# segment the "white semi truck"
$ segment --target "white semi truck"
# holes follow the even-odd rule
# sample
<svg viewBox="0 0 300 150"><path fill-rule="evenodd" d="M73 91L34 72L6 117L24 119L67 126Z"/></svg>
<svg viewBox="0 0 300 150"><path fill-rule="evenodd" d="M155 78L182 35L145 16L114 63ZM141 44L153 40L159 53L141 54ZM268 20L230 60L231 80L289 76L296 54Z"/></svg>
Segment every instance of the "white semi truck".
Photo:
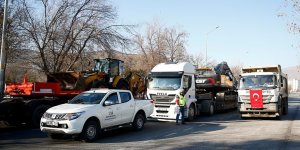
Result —
<svg viewBox="0 0 300 150"><path fill-rule="evenodd" d="M176 119L176 107L175 96L180 94L179 93L184 90L186 101L187 99L187 107L185 115L189 120L193 120L195 116L200 112L196 111L201 107L197 104L197 100L195 97L195 77L194 79L195 72L195 68L192 64L185 62L180 63L161 63L155 66L151 71L149 78L147 89L147 97L153 99L155 103L154 112L149 116L155 119Z"/></svg>
<svg viewBox="0 0 300 150"><path fill-rule="evenodd" d="M282 73L280 65L274 65L272 66L268 66L248 67L242 68L242 73L240 77L238 92L238 98L239 110L241 118L248 117L275 117L279 119L282 115L288 113L288 88L287 75Z"/></svg>
<svg viewBox="0 0 300 150"><path fill-rule="evenodd" d="M221 63L213 69L209 71L206 70L205 73L201 72L204 69L196 69L191 63L185 62L179 63L161 63L155 66L151 71L149 75L149 79L147 87L147 94L148 98L153 99L155 103L154 110L150 117L154 119L160 120L171 119L176 119L176 103L175 96L179 94L182 91L184 91L187 102L187 108L185 112L185 117L190 121L194 119L196 115L198 115L203 112L212 115L215 110L221 110L233 108L237 107L237 93L235 88L236 84L235 79L227 79L228 76L231 72L229 68L226 63ZM231 82L231 86L226 86L222 84L226 82ZM224 70L222 71L212 71L214 70ZM220 78L222 77L226 78L226 79Z"/></svg>

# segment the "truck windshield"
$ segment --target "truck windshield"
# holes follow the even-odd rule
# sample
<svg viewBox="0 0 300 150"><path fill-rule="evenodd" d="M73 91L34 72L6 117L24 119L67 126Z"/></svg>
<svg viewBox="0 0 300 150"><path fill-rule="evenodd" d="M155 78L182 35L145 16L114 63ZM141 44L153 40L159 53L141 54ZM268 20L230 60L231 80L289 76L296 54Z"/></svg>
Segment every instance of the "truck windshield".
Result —
<svg viewBox="0 0 300 150"><path fill-rule="evenodd" d="M177 77L171 78L159 77L155 77L150 80L149 80L148 84L148 88L150 89L165 90L176 90L180 88L181 82L181 78Z"/></svg>
<svg viewBox="0 0 300 150"><path fill-rule="evenodd" d="M68 102L70 104L99 104L103 98L106 94L107 93L82 93L78 95Z"/></svg>
<svg viewBox="0 0 300 150"><path fill-rule="evenodd" d="M240 80L239 90L240 89L247 89L260 88L265 89L270 88L274 88L277 83L277 79L275 75L251 75L249 76L243 76Z"/></svg>

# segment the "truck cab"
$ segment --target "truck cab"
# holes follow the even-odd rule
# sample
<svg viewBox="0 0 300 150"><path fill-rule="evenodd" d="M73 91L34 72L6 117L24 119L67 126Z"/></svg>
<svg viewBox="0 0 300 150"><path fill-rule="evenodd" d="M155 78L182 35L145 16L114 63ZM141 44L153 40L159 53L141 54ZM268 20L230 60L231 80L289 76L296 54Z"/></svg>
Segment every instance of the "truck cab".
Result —
<svg viewBox="0 0 300 150"><path fill-rule="evenodd" d="M175 100L175 96L178 95L182 91L184 91L187 102L187 108L185 112L185 116L190 120L193 120L196 114L197 107L196 103L197 101L195 97L195 80L194 76L195 72L195 68L192 64L185 62L180 63L161 63L155 66L151 71L149 75L149 79L147 87L147 97L154 100L155 104L154 110L151 116L154 119L176 119L176 108L177 106Z"/></svg>

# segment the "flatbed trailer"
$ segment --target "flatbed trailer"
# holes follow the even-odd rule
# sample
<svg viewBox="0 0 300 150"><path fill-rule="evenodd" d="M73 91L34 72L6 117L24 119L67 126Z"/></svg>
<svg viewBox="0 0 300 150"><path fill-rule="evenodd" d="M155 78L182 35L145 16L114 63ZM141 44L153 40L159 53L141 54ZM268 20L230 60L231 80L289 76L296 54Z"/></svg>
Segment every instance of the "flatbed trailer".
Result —
<svg viewBox="0 0 300 150"><path fill-rule="evenodd" d="M4 97L0 103L0 120L10 125L19 125L23 123L35 127L39 127L40 119L44 112L50 107L65 103L70 99L82 92L84 90L67 89L63 89L60 82L27 82L24 76L24 82L21 83L7 84L5 89L6 97Z"/></svg>

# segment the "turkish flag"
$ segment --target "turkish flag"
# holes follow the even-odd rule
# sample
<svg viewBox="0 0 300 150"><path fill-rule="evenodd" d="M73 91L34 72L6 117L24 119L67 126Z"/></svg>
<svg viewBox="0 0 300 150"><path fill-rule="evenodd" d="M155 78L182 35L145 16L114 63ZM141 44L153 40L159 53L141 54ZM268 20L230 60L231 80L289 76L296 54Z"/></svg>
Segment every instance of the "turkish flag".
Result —
<svg viewBox="0 0 300 150"><path fill-rule="evenodd" d="M262 92L262 90L250 90L250 98L251 108L263 108Z"/></svg>

